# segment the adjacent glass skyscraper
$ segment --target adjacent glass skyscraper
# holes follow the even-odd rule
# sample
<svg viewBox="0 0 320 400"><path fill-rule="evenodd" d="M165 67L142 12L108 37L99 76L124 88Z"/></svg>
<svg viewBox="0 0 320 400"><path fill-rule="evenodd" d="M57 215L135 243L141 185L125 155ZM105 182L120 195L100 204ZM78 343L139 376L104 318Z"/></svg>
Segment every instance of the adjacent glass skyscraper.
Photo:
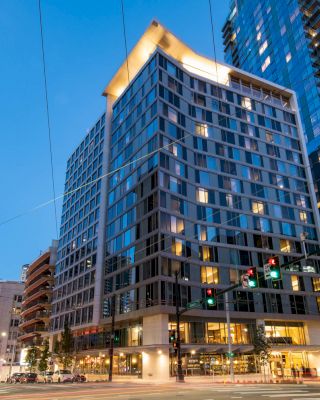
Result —
<svg viewBox="0 0 320 400"><path fill-rule="evenodd" d="M301 233L308 232L306 243L309 252L319 248L318 216L314 194L310 188L310 174L294 92L233 67L200 56L154 20L105 89L107 104L105 115L72 155L68 164L63 220L58 257L52 327L56 336L67 320L75 335L76 367L84 372L106 373L109 365L108 348L110 342L112 305L115 299L115 372L125 374L142 374L144 379L163 380L175 373L175 354L168 338L176 333L175 304L183 306L205 297L206 288L222 289L237 282L246 269L256 265L260 289L256 290L238 289L230 293L232 349L236 355L235 372L244 373L253 371L252 338L256 324L263 324L275 352L272 362L274 374L280 364L313 367L319 359L315 353L309 360L310 345L320 344L316 334L320 312L320 257L298 261L282 272L282 279L276 282L264 281L262 266L270 256L278 255L281 264L302 255ZM214 373L225 373L227 345L226 305L223 298L218 298L216 305L184 313L181 324L183 370L193 374L208 374L211 368L210 360L215 357ZM180 295L176 297L174 271L179 271ZM298 351L288 352L293 343Z"/></svg>
<svg viewBox="0 0 320 400"><path fill-rule="evenodd" d="M320 147L320 36L319 32L320 22L320 4L318 0L233 0L230 4L230 13L223 29L223 33L225 48L225 58L228 63L292 89L296 91L305 135L308 142L307 146L309 154Z"/></svg>

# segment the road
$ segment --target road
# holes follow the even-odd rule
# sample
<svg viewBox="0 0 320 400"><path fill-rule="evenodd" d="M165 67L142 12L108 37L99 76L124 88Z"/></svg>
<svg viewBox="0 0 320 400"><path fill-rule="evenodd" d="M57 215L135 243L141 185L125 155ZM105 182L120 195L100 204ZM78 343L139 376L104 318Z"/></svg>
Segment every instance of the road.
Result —
<svg viewBox="0 0 320 400"><path fill-rule="evenodd" d="M203 384L188 382L183 384L173 383L168 384L120 383L93 383L71 384L18 384L14 385L0 384L0 400L7 400L101 400L105 399L134 400L223 400L237 399L252 400L258 399L261 400L320 400L320 384L296 385L286 385L282 384L270 385L249 385L241 384L237 385L209 384L210 383Z"/></svg>

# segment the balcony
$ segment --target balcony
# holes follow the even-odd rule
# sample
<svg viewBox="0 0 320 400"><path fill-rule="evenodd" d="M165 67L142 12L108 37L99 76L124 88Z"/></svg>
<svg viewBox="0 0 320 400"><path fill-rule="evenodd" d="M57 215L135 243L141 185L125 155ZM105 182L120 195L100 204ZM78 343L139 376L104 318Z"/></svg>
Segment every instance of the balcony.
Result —
<svg viewBox="0 0 320 400"><path fill-rule="evenodd" d="M36 323L41 321L45 323L49 323L50 313L46 311L39 311L27 318L24 318L23 322L19 325L19 328L24 330L25 332L25 327Z"/></svg>
<svg viewBox="0 0 320 400"><path fill-rule="evenodd" d="M47 302L51 302L52 287L48 287L39 290L27 297L22 303L22 307L26 309L26 305L32 302L42 296L47 295L48 297L48 298Z"/></svg>
<svg viewBox="0 0 320 400"><path fill-rule="evenodd" d="M41 335L41 333L46 332L48 332L48 328L46 326L42 325L37 325L33 326L24 330L24 332L19 338L20 341L24 341L29 339L33 337Z"/></svg>
<svg viewBox="0 0 320 400"><path fill-rule="evenodd" d="M22 318L26 318L26 316L44 308L47 310L51 310L52 305L49 303L47 299L45 301L45 299L41 302L42 301L38 301L34 304L31 304L26 308L22 310L21 314L20 314Z"/></svg>
<svg viewBox="0 0 320 400"><path fill-rule="evenodd" d="M27 272L27 280L31 274L39 268L41 268L46 261L46 264L50 263L49 262L50 253L47 251L41 255L34 263L30 264L30 265ZM46 260L47 259L49 260Z"/></svg>
<svg viewBox="0 0 320 400"><path fill-rule="evenodd" d="M54 277L51 275L46 275L39 278L39 279L25 289L24 294L25 297L33 291L38 287L45 284L53 284L54 280Z"/></svg>
<svg viewBox="0 0 320 400"><path fill-rule="evenodd" d="M36 278L47 272L51 272L49 273L52 274L54 270L54 266L51 266L47 263L36 269L30 274L28 275L26 283L27 283L27 285L34 282L32 281L36 279Z"/></svg>

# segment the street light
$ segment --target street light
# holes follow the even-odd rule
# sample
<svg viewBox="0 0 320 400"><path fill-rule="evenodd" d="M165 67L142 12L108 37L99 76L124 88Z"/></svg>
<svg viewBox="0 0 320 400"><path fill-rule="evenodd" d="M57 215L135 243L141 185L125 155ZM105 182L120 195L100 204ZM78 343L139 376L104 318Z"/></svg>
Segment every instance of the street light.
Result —
<svg viewBox="0 0 320 400"><path fill-rule="evenodd" d="M180 263L176 262L172 263L173 267L173 271L175 275L175 287L176 309L176 318L177 330L176 328L177 334L176 346L177 350L177 382L184 382L184 376L182 368L181 347L180 326L180 312L179 308L180 304L180 287L178 279L178 277L180 270Z"/></svg>

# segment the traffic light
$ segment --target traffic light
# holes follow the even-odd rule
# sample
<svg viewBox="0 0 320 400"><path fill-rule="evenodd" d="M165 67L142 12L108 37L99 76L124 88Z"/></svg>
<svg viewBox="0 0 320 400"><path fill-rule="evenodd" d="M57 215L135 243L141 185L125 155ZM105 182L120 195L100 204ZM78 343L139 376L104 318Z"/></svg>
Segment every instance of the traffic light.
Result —
<svg viewBox="0 0 320 400"><path fill-rule="evenodd" d="M257 271L256 267L252 267L248 269L247 268L246 274L248 277L248 287L253 288L259 287L258 286Z"/></svg>
<svg viewBox="0 0 320 400"><path fill-rule="evenodd" d="M232 352L227 352L226 355L226 357L231 358L232 358L236 355Z"/></svg>
<svg viewBox="0 0 320 400"><path fill-rule="evenodd" d="M215 306L216 304L216 290L212 288L207 288L206 291L206 303L208 308L211 308Z"/></svg>
<svg viewBox="0 0 320 400"><path fill-rule="evenodd" d="M277 257L271 257L270 259L269 257L268 263L270 266L270 275L273 281L274 280L280 280L281 278L281 274L279 262L279 258Z"/></svg>

